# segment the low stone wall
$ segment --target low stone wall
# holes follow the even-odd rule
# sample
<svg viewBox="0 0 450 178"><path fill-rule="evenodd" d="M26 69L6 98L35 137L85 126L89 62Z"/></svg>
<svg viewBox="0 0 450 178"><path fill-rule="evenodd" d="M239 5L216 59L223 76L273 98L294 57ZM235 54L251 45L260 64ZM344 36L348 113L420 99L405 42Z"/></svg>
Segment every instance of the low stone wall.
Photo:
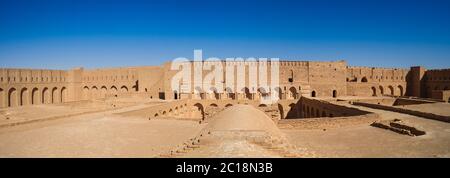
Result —
<svg viewBox="0 0 450 178"><path fill-rule="evenodd" d="M394 106L401 105L409 105L420 104L435 103L435 101L425 100L421 99L407 98L397 98L393 104Z"/></svg>
<svg viewBox="0 0 450 178"><path fill-rule="evenodd" d="M379 115L374 113L367 114L358 116L346 117L337 117L331 118L327 117L321 118L294 119L283 119L278 122L278 127L282 129L301 129L305 130L322 129L326 129L337 128L356 125L366 124L368 125L380 119Z"/></svg>
<svg viewBox="0 0 450 178"><path fill-rule="evenodd" d="M142 109L134 110L120 113L116 113L119 115L129 117L141 117L151 119L161 117L169 117L176 116L182 114L183 114L189 111L188 101L186 100L177 100L175 101L167 102L150 105L147 107Z"/></svg>
<svg viewBox="0 0 450 178"><path fill-rule="evenodd" d="M419 111L416 111L404 108L397 107L391 106L381 105L368 103L358 102L353 102L352 104L354 105L367 107L377 109L385 110L402 113L416 116L431 119L446 122L450 122L450 117L448 116L443 116L432 113L423 112Z"/></svg>

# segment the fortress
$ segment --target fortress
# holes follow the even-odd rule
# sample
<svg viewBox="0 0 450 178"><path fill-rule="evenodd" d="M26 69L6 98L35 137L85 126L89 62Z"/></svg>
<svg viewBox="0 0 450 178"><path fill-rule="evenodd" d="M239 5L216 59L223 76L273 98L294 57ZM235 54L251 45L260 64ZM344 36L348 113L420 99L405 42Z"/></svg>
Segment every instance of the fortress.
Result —
<svg viewBox="0 0 450 178"><path fill-rule="evenodd" d="M179 88L172 88L172 79L182 70L171 70L173 62L167 62L160 66L152 66L92 69L75 68L70 70L0 69L0 157L138 157L404 157L450 157L450 124L450 89L450 69L427 70L423 67L397 68L353 67L343 60L327 62L307 61L282 61L262 64L256 61L228 62L196 62L190 61L184 64L193 67L198 64L224 65L234 69L222 73L221 78L213 78L214 82L224 84L223 88L195 86L196 82L204 86L203 80L213 71L203 70L200 74L191 71L189 80L181 79ZM271 81L278 78L277 85L269 87L256 87L251 83L265 78ZM246 77L239 81L238 66L248 77L255 68L259 71L269 69L267 76L257 72L256 78ZM261 102L269 96L276 97L276 102L269 103ZM275 64L279 72L271 72ZM199 74L201 79L192 77Z"/></svg>
<svg viewBox="0 0 450 178"><path fill-rule="evenodd" d="M241 92L236 88L228 88L221 92L215 91L212 95L210 91L192 88L192 91L198 90L196 94L192 93L181 93L177 91L172 91L170 81L177 71L170 70L171 63L167 62L161 66L130 67L86 70L78 68L70 70L20 69L0 69L0 108L44 104L59 103L115 97L140 97L165 100L184 99L257 100L266 93L256 88L249 88L249 78L246 79L245 90ZM362 67L349 67L345 61L324 62L304 61L281 61L279 65L279 79L280 87L268 92L277 92L280 99L297 99L301 96L325 98L329 97L350 96L409 96L449 101L450 69L434 70L427 70L422 67L413 67L409 69ZM253 65L255 64L243 62L237 65Z"/></svg>

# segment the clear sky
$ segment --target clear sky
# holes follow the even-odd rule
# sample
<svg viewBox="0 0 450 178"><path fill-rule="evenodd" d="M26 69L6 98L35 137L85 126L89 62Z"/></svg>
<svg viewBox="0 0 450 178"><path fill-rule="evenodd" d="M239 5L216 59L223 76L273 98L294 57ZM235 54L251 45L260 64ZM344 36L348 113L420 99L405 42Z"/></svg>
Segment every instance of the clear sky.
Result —
<svg viewBox="0 0 450 178"><path fill-rule="evenodd" d="M311 60L328 61L344 59L352 66L407 67L414 65L421 65L430 68L450 68L450 0L312 0L308 1L294 0L214 0L206 1L172 0L148 1L122 0L0 0L0 67L67 69L80 66L88 68L146 65L157 65L178 57L193 58L193 49L202 49L205 57L277 57L290 60Z"/></svg>

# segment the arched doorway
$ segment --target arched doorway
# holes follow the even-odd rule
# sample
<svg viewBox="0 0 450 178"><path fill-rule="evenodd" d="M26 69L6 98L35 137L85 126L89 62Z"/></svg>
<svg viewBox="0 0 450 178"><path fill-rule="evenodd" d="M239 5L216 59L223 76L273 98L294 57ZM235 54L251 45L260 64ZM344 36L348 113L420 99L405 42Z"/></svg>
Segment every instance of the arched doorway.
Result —
<svg viewBox="0 0 450 178"><path fill-rule="evenodd" d="M5 106L5 100L6 102L4 94L5 93L3 89L1 87L0 90L0 108L6 107Z"/></svg>
<svg viewBox="0 0 450 178"><path fill-rule="evenodd" d="M106 86L102 86L100 90L100 98L106 98L107 92L107 87Z"/></svg>
<svg viewBox="0 0 450 178"><path fill-rule="evenodd" d="M83 100L87 100L90 99L90 95L89 88L90 87L86 86L84 88L83 86L82 98Z"/></svg>
<svg viewBox="0 0 450 178"><path fill-rule="evenodd" d="M296 88L294 87L290 87L289 92L290 99L297 99L298 94Z"/></svg>
<svg viewBox="0 0 450 178"><path fill-rule="evenodd" d="M10 90L9 88L8 95L8 105L9 107L13 107L18 106L18 101L17 92L15 88L11 88Z"/></svg>
<svg viewBox="0 0 450 178"><path fill-rule="evenodd" d="M400 85L398 85L399 93L400 91L399 96L403 96L404 91L403 93L403 87Z"/></svg>
<svg viewBox="0 0 450 178"><path fill-rule="evenodd" d="M390 95L394 96L394 88L392 86L388 86L389 92Z"/></svg>
<svg viewBox="0 0 450 178"><path fill-rule="evenodd" d="M61 90L60 102L63 103L67 101L67 91L65 87L64 86Z"/></svg>
<svg viewBox="0 0 450 178"><path fill-rule="evenodd" d="M372 96L377 96L376 89L377 88L373 87L371 88L372 92Z"/></svg>
<svg viewBox="0 0 450 178"><path fill-rule="evenodd" d="M51 100L50 99L50 92L48 88L46 87L45 87L42 92L41 102L44 104L50 104Z"/></svg>
<svg viewBox="0 0 450 178"><path fill-rule="evenodd" d="M51 99L51 103L58 103L59 99L58 98L59 95L57 91L57 87L54 87L52 90L51 96L52 94Z"/></svg>
<svg viewBox="0 0 450 178"><path fill-rule="evenodd" d="M194 116L194 118L198 118L202 120L206 119L205 118L204 108L202 104L198 103L197 103L193 105L195 106L194 107L195 111L193 112Z"/></svg>
<svg viewBox="0 0 450 178"><path fill-rule="evenodd" d="M38 88L34 88L32 89L31 98L31 104L37 104L39 103Z"/></svg>
<svg viewBox="0 0 450 178"><path fill-rule="evenodd" d="M29 99L29 95L28 90L27 88L22 88L20 96L20 106L26 105L30 104L28 103Z"/></svg>
<svg viewBox="0 0 450 178"><path fill-rule="evenodd" d="M313 90L311 93L311 97L316 97L316 91Z"/></svg>
<svg viewBox="0 0 450 178"><path fill-rule="evenodd" d="M233 100L237 99L235 97L235 93L232 92L234 91L230 88L228 87L226 88L227 96L228 98Z"/></svg>
<svg viewBox="0 0 450 178"><path fill-rule="evenodd" d="M123 93L128 93L128 88L126 86L122 86L120 91Z"/></svg>
<svg viewBox="0 0 450 178"><path fill-rule="evenodd" d="M361 79L361 82L365 82L363 83L368 82L367 78L365 77L364 77Z"/></svg>
<svg viewBox="0 0 450 178"><path fill-rule="evenodd" d="M252 94L250 92L249 88L245 87L242 89L242 91L244 94L244 99L252 100Z"/></svg>
<svg viewBox="0 0 450 178"><path fill-rule="evenodd" d="M337 90L333 90L332 93L332 97L335 98L337 97Z"/></svg>

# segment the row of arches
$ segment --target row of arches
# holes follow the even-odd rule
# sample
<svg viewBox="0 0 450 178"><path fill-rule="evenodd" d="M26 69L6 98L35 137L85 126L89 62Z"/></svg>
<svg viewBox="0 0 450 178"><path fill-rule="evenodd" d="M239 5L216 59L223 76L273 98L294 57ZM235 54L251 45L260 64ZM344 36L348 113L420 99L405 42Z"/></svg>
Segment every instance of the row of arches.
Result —
<svg viewBox="0 0 450 178"><path fill-rule="evenodd" d="M298 104L293 103L289 104L289 110L287 114L285 119L307 118L327 117L334 117L334 114L330 111L324 109L320 109L316 107L302 104L303 105L299 104Z"/></svg>
<svg viewBox="0 0 450 178"><path fill-rule="evenodd" d="M385 89L383 86L377 86L379 87L373 86L371 87L372 95L373 96L381 96L385 95L396 96L403 96L404 94L404 87L400 85L399 85L395 87L391 85L390 85L386 87L386 92Z"/></svg>
<svg viewBox="0 0 450 178"><path fill-rule="evenodd" d="M229 99L236 100L240 99L249 100L255 100L266 99L270 97L272 91L269 89L268 91L262 87L258 88L256 92L251 92L249 88L245 87L239 92L234 91L230 88L226 88L224 92L219 93L217 89L212 87L208 93L199 88L201 87L196 87L192 99L202 99L200 100L208 99L216 100L225 99ZM301 86L297 91L297 88L292 86L287 91L285 87L286 93L279 87L274 88L274 92L279 99L300 99L300 94ZM176 95L177 93L175 90L174 92Z"/></svg>
<svg viewBox="0 0 450 178"><path fill-rule="evenodd" d="M107 95L111 95L116 96L120 93L128 93L129 91L128 87L124 85L119 88L113 85L114 86L109 87L103 86L99 87L95 86L90 87L86 86L83 87L82 92L82 99L84 100L95 99L106 98Z"/></svg>
<svg viewBox="0 0 450 178"><path fill-rule="evenodd" d="M401 77L397 76L396 77L392 76L390 77L380 76L381 77L376 76L374 77L370 77L370 81L371 80L375 79L376 81L385 80L398 80L403 81L405 80L404 76L399 76ZM359 79L358 78L358 77L347 78L346 81L349 82L358 82L365 83L369 82L368 78L365 76L364 76Z"/></svg>
<svg viewBox="0 0 450 178"><path fill-rule="evenodd" d="M13 107L29 105L43 104L62 103L67 101L67 91L66 87L60 87L62 88L54 87L49 87L37 88L39 87L27 88L28 87L18 88L12 87L7 90L0 88L0 107Z"/></svg>
<svg viewBox="0 0 450 178"><path fill-rule="evenodd" d="M337 90L332 90L331 92L331 96L334 98L338 97L338 93ZM318 95L316 91L314 89L311 93L311 97L318 97Z"/></svg>

